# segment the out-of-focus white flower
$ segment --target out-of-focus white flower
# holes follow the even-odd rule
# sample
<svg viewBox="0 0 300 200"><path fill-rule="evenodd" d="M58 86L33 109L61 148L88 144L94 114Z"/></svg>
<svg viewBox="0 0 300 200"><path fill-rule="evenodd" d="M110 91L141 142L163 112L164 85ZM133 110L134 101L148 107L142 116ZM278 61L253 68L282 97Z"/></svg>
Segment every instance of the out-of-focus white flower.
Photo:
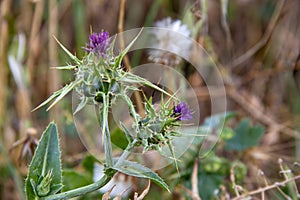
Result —
<svg viewBox="0 0 300 200"><path fill-rule="evenodd" d="M187 39L191 33L187 26L188 25L183 24L180 20L173 20L169 17L157 22L153 26L164 29L156 29L153 33L155 38L155 42L151 45L155 49L161 49L159 50L151 50L147 53L149 53L149 60L154 61L152 62L159 63L174 66L179 64L181 60L180 56L185 57L189 55L191 44L190 40Z"/></svg>
<svg viewBox="0 0 300 200"><path fill-rule="evenodd" d="M155 27L167 28L172 29L172 30L180 33L188 37L190 36L190 31L187 26L186 24L181 24L183 23L179 20L173 20L169 17L159 21L155 22Z"/></svg>
<svg viewBox="0 0 300 200"><path fill-rule="evenodd" d="M98 190L102 193L104 193L108 192L115 184L115 186L111 192L110 195L112 197L122 194L122 198L126 198L131 192L133 188L132 180L127 176L124 174L119 173L115 175L111 181L107 183L104 187L103 187ZM102 165L94 163L94 174L93 179L95 182L99 180L104 174L103 169L104 171L104 167Z"/></svg>

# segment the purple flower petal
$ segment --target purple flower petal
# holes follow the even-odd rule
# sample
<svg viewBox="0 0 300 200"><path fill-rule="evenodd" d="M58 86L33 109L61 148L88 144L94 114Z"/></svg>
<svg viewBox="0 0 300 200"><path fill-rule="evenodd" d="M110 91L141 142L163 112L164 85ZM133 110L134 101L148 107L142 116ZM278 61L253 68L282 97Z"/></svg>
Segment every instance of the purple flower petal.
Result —
<svg viewBox="0 0 300 200"><path fill-rule="evenodd" d="M192 119L193 118L191 112L188 107L188 105L184 102L182 102L180 103L174 107L173 112L173 113L177 118L180 121L187 121Z"/></svg>
<svg viewBox="0 0 300 200"><path fill-rule="evenodd" d="M109 33L104 31L103 31L99 33L92 33L89 38L89 42L87 43L85 48L84 49L88 52L92 52L98 55L105 56L106 56L107 49L109 48L109 43L110 45L108 38L109 40Z"/></svg>

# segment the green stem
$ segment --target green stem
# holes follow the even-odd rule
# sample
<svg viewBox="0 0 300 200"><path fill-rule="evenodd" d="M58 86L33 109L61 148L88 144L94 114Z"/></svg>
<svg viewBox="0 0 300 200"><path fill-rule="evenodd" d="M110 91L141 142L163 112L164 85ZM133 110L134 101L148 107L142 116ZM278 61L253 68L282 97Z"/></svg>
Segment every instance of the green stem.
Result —
<svg viewBox="0 0 300 200"><path fill-rule="evenodd" d="M103 142L105 154L106 164L106 168L110 168L113 166L112 147L111 142L110 133L108 125L108 118L109 100L109 95L103 94L102 95L103 101L103 105L102 114L99 106L96 106L97 110L97 118L100 125L101 123L101 126L103 134ZM102 120L101 122L100 115L102 115Z"/></svg>
<svg viewBox="0 0 300 200"><path fill-rule="evenodd" d="M90 192L92 192L99 189L108 183L112 178L115 172L109 176L106 175L102 176L102 178L96 182L89 185L72 190L64 192L58 194L50 195L46 197L42 198L39 199L44 200L48 200L63 199L67 199L86 194Z"/></svg>
<svg viewBox="0 0 300 200"><path fill-rule="evenodd" d="M136 113L135 108L130 98L125 94L121 94L120 96L126 103L129 108L131 114L134 119L136 124L139 122L139 115ZM139 127L137 126L135 131L136 133L139 132Z"/></svg>
<svg viewBox="0 0 300 200"><path fill-rule="evenodd" d="M109 95L107 94L108 95L103 94L103 110L102 117L103 115L102 122L102 129L104 137L104 146L107 168L111 168L113 166L112 147L111 142L110 133L108 125L108 117L109 99Z"/></svg>

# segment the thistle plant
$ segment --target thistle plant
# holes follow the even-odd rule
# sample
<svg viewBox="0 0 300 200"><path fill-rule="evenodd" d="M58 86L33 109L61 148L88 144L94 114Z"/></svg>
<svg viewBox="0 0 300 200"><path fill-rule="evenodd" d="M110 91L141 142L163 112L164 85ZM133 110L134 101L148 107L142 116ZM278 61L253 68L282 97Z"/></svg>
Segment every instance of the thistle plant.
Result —
<svg viewBox="0 0 300 200"><path fill-rule="evenodd" d="M149 150L157 150L163 154L162 149L165 145L169 145L173 137L181 135L176 131L175 127L179 127L181 125L180 121L189 120L192 118L191 114L188 108L186 103L183 102L175 106L170 107L170 100L165 103L162 99L159 110L156 110L152 102L152 98L151 98L145 102L145 117L141 118L139 122L133 124L133 129L137 130L135 136L130 135L128 130L124 125L123 128L125 133L130 142L134 142L137 146L143 146L143 153ZM181 110L181 106L187 109L188 110Z"/></svg>
<svg viewBox="0 0 300 200"><path fill-rule="evenodd" d="M172 139L180 134L176 129L181 125L181 121L189 120L193 117L186 103L180 102L177 98L154 84L139 76L123 70L121 63L123 58L133 44L138 39L138 34L127 47L117 55L114 54L114 47L115 39L110 39L108 32L92 33L84 49L87 53L81 60L70 52L57 40L62 49L67 53L74 63L63 67L55 67L59 69L74 70L75 74L75 80L56 92L36 108L37 109L53 101L48 110L52 107L66 95L71 91L75 91L81 101L77 106L74 114L78 113L88 104L94 105L97 111L97 117L102 130L105 155L104 176L98 181L90 185L70 191L59 193L61 186L53 192L53 185L52 180L62 180L61 174L52 173L51 163L43 162L42 157L48 156L52 157L60 154L52 155L50 151L37 150L31 165L26 182L26 191L28 200L34 196L36 200L41 198L50 199L54 199L69 198L85 194L98 189L105 185L113 176L117 171L133 176L150 179L164 188L168 190L167 184L156 174L149 169L137 163L126 160L130 152L134 147L139 146L143 147L143 152L150 150L156 150L163 154L162 148L167 144L174 157L175 157L172 147ZM112 151L112 146L108 121L108 114L111 107L120 98L125 102L129 109L133 120L132 129L128 129L121 123L122 129L128 140L128 146L120 158L113 158ZM159 109L152 102L152 98L149 99L145 98L145 117L141 117L135 110L135 107L129 96L131 92L139 90L139 86L147 86L162 93L162 98ZM42 138L40 144L46 143L47 148L51 145L51 140L43 141L43 138L52 137L48 130L54 126L56 131L56 126L52 123L48 128L43 135L49 135ZM36 172L39 165L43 167L42 174ZM57 181L54 185L62 186L61 181ZM163 95L168 97L168 101L164 102ZM53 161L54 162L60 162L59 158ZM52 142L57 143L59 141L54 140ZM47 169L47 175L46 173L44 169ZM38 183L34 183L36 179Z"/></svg>

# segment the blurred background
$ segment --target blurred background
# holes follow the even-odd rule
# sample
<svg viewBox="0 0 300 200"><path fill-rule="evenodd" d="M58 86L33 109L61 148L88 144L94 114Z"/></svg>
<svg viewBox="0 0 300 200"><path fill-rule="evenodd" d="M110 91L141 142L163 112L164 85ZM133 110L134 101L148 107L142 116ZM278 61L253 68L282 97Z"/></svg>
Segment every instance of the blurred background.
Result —
<svg viewBox="0 0 300 200"><path fill-rule="evenodd" d="M229 162L237 159L243 165L242 169L246 170L239 184L248 191L266 186L264 181L259 180L258 169L264 171L270 186L275 181L287 179L281 173L281 167L291 169L294 174L290 178L299 173L300 138L300 1L296 0L273 1L269 0L161 0L127 0L125 6L121 7L121 0L0 0L0 163L0 199L24 199L23 183L28 169L28 165L41 134L49 122L53 120L58 124L61 142L63 167L75 169L77 174L86 170L82 165L82 160L86 160L87 153L78 136L73 121L71 96L67 97L47 113L45 108L30 112L38 105L57 90L73 79L72 71L60 71L50 68L64 65L71 61L54 40L53 35L68 49L80 58L84 55L83 48L88 40L90 32L109 31L111 36L123 30L153 25L155 21L169 17L180 20L188 26L192 33L192 37L204 47L217 65L225 82L228 109L236 114L226 126L228 132L237 133L241 121L247 118L251 125L263 127L263 133L251 148L233 149L235 151L225 151L222 142L215 150L215 157L221 160L199 161L196 165ZM210 189L203 191L199 189L197 198L192 187L192 175L195 158L191 159L185 167L187 173L173 185L173 194L163 194L166 199L211 199L238 195L232 188L235 183L230 175L234 168L231 164L225 171L198 169L198 186L208 185ZM183 64L182 69L196 92L201 108L201 121L210 116L210 110L205 110L205 105L209 105L210 95L219 95L217 87L213 94L208 94L205 84L199 76ZM274 199L285 199L288 195L297 198L297 181L293 181L293 190L282 189L283 194L277 189ZM160 189L153 185L147 199L158 199L155 195ZM79 179L75 179L83 185L89 183L88 178ZM135 54L130 54L128 59L135 58ZM277 162L279 158L283 160L284 165ZM69 188L76 187L64 182ZM201 181L204 173L206 182ZM163 178L165 172L160 172ZM215 191L220 191L215 196Z"/></svg>

